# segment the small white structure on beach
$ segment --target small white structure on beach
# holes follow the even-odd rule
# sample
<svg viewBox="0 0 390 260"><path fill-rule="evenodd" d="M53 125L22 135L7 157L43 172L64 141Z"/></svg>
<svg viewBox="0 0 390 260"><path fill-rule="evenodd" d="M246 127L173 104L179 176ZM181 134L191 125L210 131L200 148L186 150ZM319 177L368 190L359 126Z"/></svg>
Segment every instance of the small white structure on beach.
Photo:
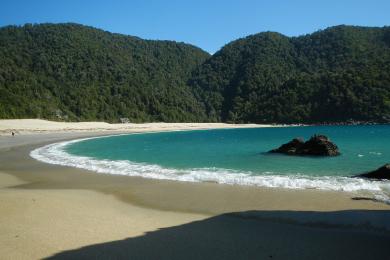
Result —
<svg viewBox="0 0 390 260"><path fill-rule="evenodd" d="M125 124L130 123L130 122L129 118L120 118L120 122L123 124Z"/></svg>

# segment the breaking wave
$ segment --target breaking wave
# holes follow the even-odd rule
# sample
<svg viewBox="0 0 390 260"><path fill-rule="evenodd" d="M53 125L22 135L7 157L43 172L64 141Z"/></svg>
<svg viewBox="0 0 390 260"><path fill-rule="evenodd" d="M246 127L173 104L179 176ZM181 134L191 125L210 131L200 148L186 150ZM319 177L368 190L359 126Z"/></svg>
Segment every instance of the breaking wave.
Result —
<svg viewBox="0 0 390 260"><path fill-rule="evenodd" d="M31 151L30 156L40 161L51 164L75 167L105 174L112 174L141 177L145 178L191 182L213 182L222 184L243 185L276 188L303 189L311 189L352 192L367 192L373 195L375 199L389 203L390 201L390 183L386 181L373 181L360 178L355 178L335 176L309 176L297 174L284 175L271 172L265 172L261 174L245 171L240 171L217 168L203 168L183 169L165 168L158 165L139 163L126 160L101 160L89 157L72 155L66 152L65 148L71 144L93 138L84 138L75 140L56 143L44 146Z"/></svg>

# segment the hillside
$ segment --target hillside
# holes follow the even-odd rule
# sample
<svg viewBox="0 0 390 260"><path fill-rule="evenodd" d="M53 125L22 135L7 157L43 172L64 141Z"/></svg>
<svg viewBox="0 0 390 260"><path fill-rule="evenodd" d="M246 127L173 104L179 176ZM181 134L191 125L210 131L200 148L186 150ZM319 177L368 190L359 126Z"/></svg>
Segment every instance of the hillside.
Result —
<svg viewBox="0 0 390 260"><path fill-rule="evenodd" d="M195 72L189 84L196 90L199 99L205 100L208 115L211 120L237 122L281 122L285 123L300 122L308 123L321 122L342 122L347 120L385 122L390 121L390 27L378 28L338 26L304 36L290 38L280 34L271 32L261 33L231 42L210 58Z"/></svg>
<svg viewBox="0 0 390 260"><path fill-rule="evenodd" d="M124 116L134 122L147 121L164 121L168 122L195 121L206 120L202 104L197 101L186 83L192 71L210 55L200 49L191 45L169 41L154 41L116 34L76 24L41 24L39 25L26 25L21 27L9 26L0 29L0 118L37 118L60 119L80 121L102 120L116 122Z"/></svg>
<svg viewBox="0 0 390 260"><path fill-rule="evenodd" d="M77 24L38 24L40 25L10 26L0 28L0 118L41 118L71 121L87 121L102 120L117 123L122 117L134 122L163 121L168 122L196 122L275 123L306 123L360 121L390 122L390 27L377 28L373 27L338 26L299 37L289 37L273 32L264 32L233 41L212 56L192 45L170 41L154 41L116 34Z"/></svg>

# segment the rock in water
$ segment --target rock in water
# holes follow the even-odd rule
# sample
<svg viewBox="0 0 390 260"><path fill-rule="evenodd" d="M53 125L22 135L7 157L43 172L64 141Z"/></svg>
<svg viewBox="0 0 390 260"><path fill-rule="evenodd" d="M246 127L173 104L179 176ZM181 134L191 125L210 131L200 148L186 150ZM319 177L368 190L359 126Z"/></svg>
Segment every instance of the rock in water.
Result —
<svg viewBox="0 0 390 260"><path fill-rule="evenodd" d="M321 156L335 156L340 155L337 145L330 141L329 137L322 135L315 135L305 142L299 138L295 138L288 143L284 144L278 148L270 151L272 153L281 153L291 155L299 155L304 156L302 155Z"/></svg>
<svg viewBox="0 0 390 260"><path fill-rule="evenodd" d="M385 164L385 165L373 171L358 175L358 176L355 177L360 177L376 179L385 179L390 180L390 164Z"/></svg>
<svg viewBox="0 0 390 260"><path fill-rule="evenodd" d="M294 138L293 140L287 143L282 145L278 148L270 151L270 152L277 153L283 153L291 155L295 155L297 152L297 150L301 149L304 144L304 140L301 138Z"/></svg>
<svg viewBox="0 0 390 260"><path fill-rule="evenodd" d="M328 156L335 156L340 155L337 145L336 145L332 142L330 140L327 136L321 135L315 135L309 139L311 140L306 141L301 149L297 151L303 155L309 155Z"/></svg>

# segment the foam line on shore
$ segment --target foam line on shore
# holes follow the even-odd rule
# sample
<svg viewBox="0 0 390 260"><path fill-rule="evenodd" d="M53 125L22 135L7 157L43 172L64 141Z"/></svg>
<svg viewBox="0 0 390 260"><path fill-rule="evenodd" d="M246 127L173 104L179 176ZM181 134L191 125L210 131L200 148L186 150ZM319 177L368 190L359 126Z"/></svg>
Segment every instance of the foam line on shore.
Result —
<svg viewBox="0 0 390 260"><path fill-rule="evenodd" d="M235 171L226 169L214 168L205 168L183 169L164 168L158 165L139 163L123 160L100 160L83 156L77 156L70 154L65 151L66 147L74 143L90 139L103 137L92 137L50 144L31 151L30 156L40 161L51 164L75 167L105 174L114 174L164 180L168 180L190 182L213 182L222 184L239 185L245 185L274 188L305 189L312 189L338 191L353 192L365 191L370 193L378 200L389 202L390 184L384 181L374 181L358 178L327 176L315 177L296 174L287 175L283 175L271 172L266 172L260 175L249 172Z"/></svg>

